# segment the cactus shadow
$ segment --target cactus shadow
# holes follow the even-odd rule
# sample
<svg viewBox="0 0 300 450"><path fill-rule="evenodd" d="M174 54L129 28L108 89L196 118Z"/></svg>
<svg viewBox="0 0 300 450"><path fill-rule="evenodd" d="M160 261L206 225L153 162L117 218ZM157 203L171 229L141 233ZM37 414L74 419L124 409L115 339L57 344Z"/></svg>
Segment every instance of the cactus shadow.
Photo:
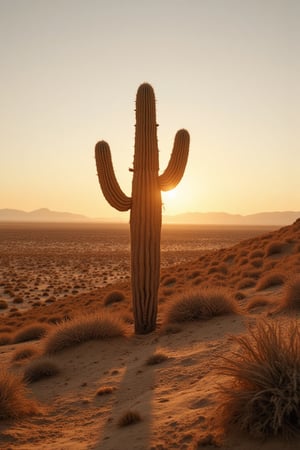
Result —
<svg viewBox="0 0 300 450"><path fill-rule="evenodd" d="M150 447L153 417L153 402L155 378L155 367L146 365L146 361L155 351L157 346L155 344L142 347L142 351L139 357L129 356L126 365L126 369L120 382L114 394L114 398L109 418L101 431L98 441L92 450L122 450L127 449L146 450ZM118 421L127 411L136 411L141 417L141 421L137 423L122 427L119 426ZM133 339L141 348L141 344L146 337L135 336Z"/></svg>

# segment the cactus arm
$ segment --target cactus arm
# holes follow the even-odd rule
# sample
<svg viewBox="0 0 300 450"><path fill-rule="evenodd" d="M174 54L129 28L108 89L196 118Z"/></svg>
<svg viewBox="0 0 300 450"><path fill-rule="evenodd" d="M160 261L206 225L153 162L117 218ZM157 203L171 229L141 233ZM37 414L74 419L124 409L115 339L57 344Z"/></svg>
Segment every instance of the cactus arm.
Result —
<svg viewBox="0 0 300 450"><path fill-rule="evenodd" d="M116 178L113 167L109 145L105 141L101 141L96 144L95 151L96 164L97 168L99 182L104 196L110 205L116 209L120 211L128 211L131 207L131 198L126 196L121 189Z"/></svg>
<svg viewBox="0 0 300 450"><path fill-rule="evenodd" d="M170 160L168 165L164 172L159 177L159 186L162 191L167 191L173 189L180 181L183 175L186 165L188 157L189 147L189 140L190 142L189 134L186 130L182 129L177 132L175 137L174 144Z"/></svg>

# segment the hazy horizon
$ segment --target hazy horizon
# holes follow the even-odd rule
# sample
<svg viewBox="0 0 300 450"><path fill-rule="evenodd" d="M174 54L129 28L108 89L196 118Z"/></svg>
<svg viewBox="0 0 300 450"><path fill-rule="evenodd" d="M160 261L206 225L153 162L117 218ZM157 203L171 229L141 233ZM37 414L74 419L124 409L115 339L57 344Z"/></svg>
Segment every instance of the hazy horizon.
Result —
<svg viewBox="0 0 300 450"><path fill-rule="evenodd" d="M0 135L1 155L1 190L0 207L32 211L46 204L51 210L72 211L91 217L103 217L124 221L122 214L110 207L102 195L96 174L94 147L98 140L106 140L111 147L113 163L120 186L130 196L132 175L128 170L133 161L135 95L139 85L145 81L153 85L156 96L161 173L167 165L176 131L185 127L192 137L188 164L182 180L176 189L163 197L164 215L175 215L190 211L225 211L229 213L246 215L261 211L298 211L300 206L299 150L300 130L298 123L299 97L300 3L295 0L236 1L156 0L151 2L132 0L107 2L103 0L44 2L1 1L0 8L2 72L0 118L2 127Z"/></svg>

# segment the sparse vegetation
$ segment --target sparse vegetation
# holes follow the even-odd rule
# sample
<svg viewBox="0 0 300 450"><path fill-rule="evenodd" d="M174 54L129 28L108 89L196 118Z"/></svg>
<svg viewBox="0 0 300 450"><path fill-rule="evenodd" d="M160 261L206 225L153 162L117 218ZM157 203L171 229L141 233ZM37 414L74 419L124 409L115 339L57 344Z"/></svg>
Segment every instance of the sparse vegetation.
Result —
<svg viewBox="0 0 300 450"><path fill-rule="evenodd" d="M277 286L284 284L286 280L286 276L285 273L277 271L273 271L266 274L259 280L256 286L256 288L258 291L266 289L270 287Z"/></svg>
<svg viewBox="0 0 300 450"><path fill-rule="evenodd" d="M6 309L8 308L8 304L6 300L0 299L0 310L2 309Z"/></svg>
<svg viewBox="0 0 300 450"><path fill-rule="evenodd" d="M270 256L281 253L283 250L285 246L285 245L283 242L279 241L273 241L269 243L266 248L266 256Z"/></svg>
<svg viewBox="0 0 300 450"><path fill-rule="evenodd" d="M131 410L129 410L123 414L119 419L118 422L118 426L121 427L129 426L130 425L135 424L141 421L141 416L139 412Z"/></svg>
<svg viewBox="0 0 300 450"><path fill-rule="evenodd" d="M220 387L222 395L222 406L218 416L226 430L233 423L239 426L241 430L245 431L256 437L280 436L290 436L300 432L300 332L296 320L284 325L278 321L274 322L260 321L255 328L249 329L248 334L231 337L239 346L238 350L233 352L219 362L219 373L232 377L232 381L225 386Z"/></svg>
<svg viewBox="0 0 300 450"><path fill-rule="evenodd" d="M57 364L51 359L46 357L42 357L31 362L26 368L24 372L24 380L29 383L35 382L41 379L50 377L59 374L60 370Z"/></svg>
<svg viewBox="0 0 300 450"><path fill-rule="evenodd" d="M108 293L104 299L104 305L107 306L111 305L111 304L120 302L126 299L125 294L121 291L116 290L109 293Z"/></svg>
<svg viewBox="0 0 300 450"><path fill-rule="evenodd" d="M34 414L38 412L38 407L35 401L27 397L28 392L20 376L4 370L0 370L0 420L13 419L28 415Z"/></svg>
<svg viewBox="0 0 300 450"><path fill-rule="evenodd" d="M221 288L209 288L203 289L199 288L195 288L179 295L171 304L166 313L165 322L170 323L179 323L183 322L208 319L216 316L234 313L238 313L239 311L238 305L235 299L231 295L228 290Z"/></svg>
<svg viewBox="0 0 300 450"><path fill-rule="evenodd" d="M14 362L20 361L31 358L32 356L36 356L38 354L38 350L34 347L28 345L24 347L15 351L12 357L12 361L16 361Z"/></svg>
<svg viewBox="0 0 300 450"><path fill-rule="evenodd" d="M300 275L296 275L295 278L290 278L286 284L285 289L284 296L279 306L279 310L300 310Z"/></svg>
<svg viewBox="0 0 300 450"><path fill-rule="evenodd" d="M96 394L97 396L101 396L113 393L116 389L114 386L102 386L97 390Z"/></svg>
<svg viewBox="0 0 300 450"><path fill-rule="evenodd" d="M34 340L38 340L45 336L48 331L49 331L50 327L49 325L45 324L38 323L34 323L23 328L18 332L14 335L13 342L16 343L24 342Z"/></svg>
<svg viewBox="0 0 300 450"><path fill-rule="evenodd" d="M1 333L0 336L0 346L7 345L11 344L12 342L12 335L9 333Z"/></svg>
<svg viewBox="0 0 300 450"><path fill-rule="evenodd" d="M146 364L149 365L154 365L159 364L169 359L168 355L160 351L158 351L153 354L146 360Z"/></svg>
<svg viewBox="0 0 300 450"><path fill-rule="evenodd" d="M72 346L77 345L90 340L101 340L125 335L125 325L121 318L103 313L97 313L95 314L87 315L78 317L66 322L58 324L53 331L46 339L45 346L45 352L49 354L56 353Z"/></svg>

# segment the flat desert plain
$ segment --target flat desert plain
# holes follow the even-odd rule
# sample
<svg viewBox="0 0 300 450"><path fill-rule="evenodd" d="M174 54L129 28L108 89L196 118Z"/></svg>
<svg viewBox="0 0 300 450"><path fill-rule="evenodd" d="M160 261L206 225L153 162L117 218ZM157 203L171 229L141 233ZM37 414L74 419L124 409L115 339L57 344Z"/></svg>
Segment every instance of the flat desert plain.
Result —
<svg viewBox="0 0 300 450"><path fill-rule="evenodd" d="M232 450L249 450L254 448L267 450L300 449L297 431L300 427L300 335L298 328L300 301L300 220L292 225L275 230L259 229L232 229L185 227L163 227L161 253L162 261L157 330L147 335L134 335L130 288L129 225L37 225L29 224L1 225L0 306L0 449L38 449L151 450L217 448Z"/></svg>

